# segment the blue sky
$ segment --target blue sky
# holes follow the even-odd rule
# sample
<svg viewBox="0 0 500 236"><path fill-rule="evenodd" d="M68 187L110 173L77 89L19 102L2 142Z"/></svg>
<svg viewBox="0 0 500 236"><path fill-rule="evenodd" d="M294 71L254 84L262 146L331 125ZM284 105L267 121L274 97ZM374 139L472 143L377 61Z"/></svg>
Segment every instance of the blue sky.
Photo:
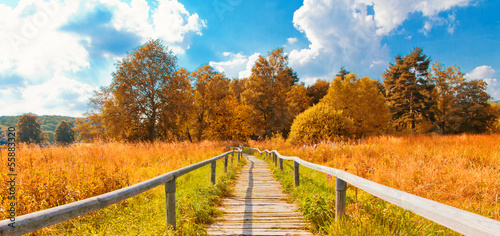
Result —
<svg viewBox="0 0 500 236"><path fill-rule="evenodd" d="M249 76L251 68L259 55L266 55L270 51L282 46L289 57L289 64L298 74L302 82L311 84L318 79L330 80L342 66L358 75L378 79L397 54L406 55L414 47L422 47L425 54L431 57L434 62L440 60L445 66L458 65L469 79L484 79L489 83L488 91L496 100L500 100L500 85L497 80L500 69L500 16L500 1L490 0L295 0L286 1L240 0L122 0L3 0L0 5L0 115L19 115L30 111L40 115L61 115L82 116L87 109L88 99L97 88L110 84L116 61L151 38L159 38L177 54L179 66L193 72L199 65L208 64L232 78Z"/></svg>

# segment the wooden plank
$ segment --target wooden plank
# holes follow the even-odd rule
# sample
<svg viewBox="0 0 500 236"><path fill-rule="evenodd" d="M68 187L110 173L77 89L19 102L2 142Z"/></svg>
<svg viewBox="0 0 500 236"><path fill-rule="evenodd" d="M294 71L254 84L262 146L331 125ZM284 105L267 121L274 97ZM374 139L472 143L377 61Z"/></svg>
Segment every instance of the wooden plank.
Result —
<svg viewBox="0 0 500 236"><path fill-rule="evenodd" d="M239 175L232 196L223 200L223 206L219 208L225 212L223 216L206 231L210 235L314 235L307 231L307 225L298 209L297 205L287 202L288 196L284 191L282 187L274 178L271 173L267 163L252 156L247 156L247 164Z"/></svg>

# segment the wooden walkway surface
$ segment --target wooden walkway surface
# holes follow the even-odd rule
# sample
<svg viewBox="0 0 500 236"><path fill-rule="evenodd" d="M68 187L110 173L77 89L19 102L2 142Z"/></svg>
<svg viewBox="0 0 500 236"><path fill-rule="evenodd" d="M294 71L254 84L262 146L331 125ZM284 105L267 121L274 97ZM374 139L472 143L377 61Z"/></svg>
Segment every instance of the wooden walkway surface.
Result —
<svg viewBox="0 0 500 236"><path fill-rule="evenodd" d="M274 179L266 162L249 155L244 155L247 159L247 164L242 168L242 172L237 178L233 196L223 200L223 205L221 208L225 213L217 222L211 225L207 232L210 235L314 235L306 230L306 224L303 219L303 215L297 211L298 209L297 205L284 201L288 197L285 193L280 184Z"/></svg>

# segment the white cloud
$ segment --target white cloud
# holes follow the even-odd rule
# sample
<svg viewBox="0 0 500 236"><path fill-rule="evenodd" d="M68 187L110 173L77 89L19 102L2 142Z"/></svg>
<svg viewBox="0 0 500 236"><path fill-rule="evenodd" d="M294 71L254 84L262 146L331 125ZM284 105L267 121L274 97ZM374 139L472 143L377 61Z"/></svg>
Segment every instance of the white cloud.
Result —
<svg viewBox="0 0 500 236"><path fill-rule="evenodd" d="M390 61L389 51L386 45L382 45L382 39L401 26L411 13L420 12L426 19L426 23L422 32L426 33L436 24L443 25L447 24L449 33L454 31L455 17L452 13L446 18L438 18L438 13L449 10L454 7L467 5L473 0L448 0L438 1L416 0L305 0L303 6L295 12L293 20L295 28L304 33L310 43L309 47L290 51L290 65L296 70L303 81L310 83L319 78L331 78L337 73L341 66L345 66L349 70L361 75L368 75L381 74ZM373 6L374 15L368 15L367 6Z"/></svg>
<svg viewBox="0 0 500 236"><path fill-rule="evenodd" d="M381 36L376 34L377 28L372 16L367 14L367 5L351 0L342 0L338 1L328 0L322 0L318 1L306 0L303 6L295 12L293 20L295 27L306 35L310 43L309 47L303 49L291 51L289 56L291 67L297 71L302 80L307 83L311 83L318 78L323 78L330 79L338 72L341 66L345 66L347 70L363 74L369 74L370 71L378 69L380 61L387 61L389 60L387 47L381 46Z"/></svg>
<svg viewBox="0 0 500 236"><path fill-rule="evenodd" d="M466 74L466 77L469 79L479 79L492 78L496 75L496 71L490 66L484 65L477 67L470 72Z"/></svg>
<svg viewBox="0 0 500 236"><path fill-rule="evenodd" d="M59 27L68 20L69 16L76 11L75 5L71 3L62 4L56 1L52 1L47 3L33 0L22 0L16 8L5 7L5 6L0 7L0 15L7 16L0 18L0 24L4 30L0 34L0 50L2 53L0 56L0 73L15 73L20 75L27 79L36 80L40 80L43 75L49 75L54 72L69 71L78 71L89 66L87 59L88 53L78 41L77 37L57 31Z"/></svg>
<svg viewBox="0 0 500 236"><path fill-rule="evenodd" d="M75 30L71 32L62 29L70 23L97 10L110 10L111 20L106 27L114 28L118 32L125 32L139 37L143 43L150 38L160 38L176 53L183 53L190 46L192 36L201 35L206 22L195 13L191 14L176 0L164 0L153 6L144 0L131 0L130 5L117 0L73 0L69 1L51 0L46 1L34 0L20 0L16 7L9 7L0 3L0 63L0 80L10 79L21 80L14 85L4 84L0 87L1 115L29 112L44 114L72 115L79 116L85 111L89 93L99 85L108 85L110 78L107 63L113 65L118 54L106 51L100 52L99 64L92 64L95 58L91 58L92 38ZM102 77L102 70L107 70ZM70 79L61 75L68 75Z"/></svg>
<svg viewBox="0 0 500 236"><path fill-rule="evenodd" d="M57 75L51 79L41 84L30 86L24 89L16 89L0 90L0 97L1 95L0 105L2 108L2 115L17 115L30 112L40 115L49 114L76 116L80 115L86 108L88 102L88 98L92 95L94 88L87 84L66 77L62 75Z"/></svg>
<svg viewBox="0 0 500 236"><path fill-rule="evenodd" d="M151 37L162 39L168 46L172 48L175 53L183 53L190 45L190 38L194 35L202 35L202 29L206 27L206 21L200 18L197 13L191 14L185 9L184 5L175 0L169 0L159 1L156 9L151 10L151 8L145 0L132 0L130 5L117 0L101 0L101 2L109 6L115 7L117 10L113 18L113 25L118 29L133 32L139 35L145 40Z"/></svg>
<svg viewBox="0 0 500 236"><path fill-rule="evenodd" d="M287 40L288 44L293 45L291 44L295 44L298 40L297 38L288 38Z"/></svg>
<svg viewBox="0 0 500 236"><path fill-rule="evenodd" d="M228 77L233 78L245 78L251 76L251 70L256 61L259 57L261 53L256 53L248 57L240 53L235 54L230 52L223 52L223 56L231 58L226 61L217 62L213 61L209 61L209 65L213 67L217 70L225 73Z"/></svg>
<svg viewBox="0 0 500 236"><path fill-rule="evenodd" d="M483 79L488 85L487 91L495 100L499 100L500 98L500 85L496 77L496 71L490 66L486 65L482 65L475 68L470 72L466 74L466 78L470 80Z"/></svg>

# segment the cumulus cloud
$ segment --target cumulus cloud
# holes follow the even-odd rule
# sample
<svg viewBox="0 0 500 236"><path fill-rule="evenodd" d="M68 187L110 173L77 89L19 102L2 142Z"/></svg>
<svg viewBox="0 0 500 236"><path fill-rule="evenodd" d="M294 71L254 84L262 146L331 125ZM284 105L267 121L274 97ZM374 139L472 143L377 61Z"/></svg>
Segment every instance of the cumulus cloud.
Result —
<svg viewBox="0 0 500 236"><path fill-rule="evenodd" d="M288 44L294 44L299 40L296 38L288 38L287 40Z"/></svg>
<svg viewBox="0 0 500 236"><path fill-rule="evenodd" d="M416 0L305 0L303 5L295 12L293 20L295 28L304 33L310 43L308 48L290 51L290 64L298 73L302 80L309 84L318 78L332 78L342 66L361 75L381 74L388 64L390 59L388 47L382 44L382 39L401 26L411 13L421 13L427 20L421 32L426 33L431 30L434 25L448 25L448 32L454 32L455 17L451 14L446 18L439 18L438 13L449 10L455 7L468 5L472 0L448 0L438 1Z"/></svg>
<svg viewBox="0 0 500 236"><path fill-rule="evenodd" d="M230 58L226 61L217 62L213 61L209 61L209 65L213 67L217 70L225 73L228 77L233 78L245 78L251 76L251 70L256 61L259 57L261 53L255 53L250 56L246 56L240 53L235 54L230 52L223 52L223 56Z"/></svg>
<svg viewBox="0 0 500 236"><path fill-rule="evenodd" d="M68 1L50 0L46 1L32 0L20 0L15 8L0 3L0 59L0 80L3 86L0 91L0 100L5 101L16 99L15 106L3 106L2 112L12 114L20 111L21 107L33 108L32 112L43 111L43 114L67 114L80 115L84 112L88 97L88 92L100 85L99 81L109 82L109 70L106 69L106 77L93 78L102 74L100 69L108 67L102 64L114 64L126 51L130 51L150 38L160 38L176 53L184 53L190 46L192 37L202 34L202 30L207 23L195 13L190 13L176 0L165 0L150 6L146 0L131 0L130 4L115 0L76 0ZM28 99L38 106L27 106ZM14 79L19 81L6 83L7 79ZM57 83L65 83L67 87L60 87ZM39 90L52 93L35 92Z"/></svg>
<svg viewBox="0 0 500 236"><path fill-rule="evenodd" d="M62 22L67 21L70 14L76 12L72 4L63 5L56 1L44 2L32 0L21 0L16 8L12 8L0 5L0 15L6 16L0 19L0 24L3 30L0 33L0 50L2 53L0 56L0 73L15 73L27 79L36 80L40 80L42 76L50 75L54 71L77 71L89 66L87 59L87 52L79 42L77 37L57 31ZM62 11L63 7L68 11Z"/></svg>
<svg viewBox="0 0 500 236"><path fill-rule="evenodd" d="M487 91L495 100L499 100L500 98L500 85L496 77L496 71L490 66L486 65L482 65L475 68L470 72L466 74L466 78L470 80L481 79L483 79L488 85Z"/></svg>
<svg viewBox="0 0 500 236"><path fill-rule="evenodd" d="M388 61L388 51L386 47L381 45L381 41L382 37L376 34L377 28L372 15L367 14L367 5L348 0L321 0L317 1L305 0L303 6L295 12L293 20L294 26L299 30L304 33L310 42L309 48L291 51L289 57L291 66L296 69L301 79L307 83L312 83L315 79L325 77L331 78L343 66L352 71L356 71L356 73L367 74L372 70L377 70L380 61Z"/></svg>
<svg viewBox="0 0 500 236"><path fill-rule="evenodd" d="M38 114L53 114L74 116L81 113L86 110L88 99L92 94L94 89L92 86L67 77L63 75L56 75L51 79L40 84L30 86L23 89L10 89L0 90L0 105L2 108L2 115L16 115L31 112Z"/></svg>

